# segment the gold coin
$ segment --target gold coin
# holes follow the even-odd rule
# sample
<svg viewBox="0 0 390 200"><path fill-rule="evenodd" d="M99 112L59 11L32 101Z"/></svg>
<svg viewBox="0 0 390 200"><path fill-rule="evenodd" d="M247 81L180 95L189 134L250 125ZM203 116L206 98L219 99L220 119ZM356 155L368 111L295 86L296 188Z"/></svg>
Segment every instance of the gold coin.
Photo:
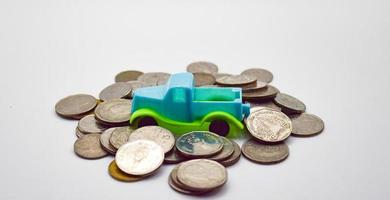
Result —
<svg viewBox="0 0 390 200"><path fill-rule="evenodd" d="M120 170L115 161L114 159L110 164L108 168L108 169L110 176L117 180L127 182L133 182L138 181L146 177L144 176L136 176L127 174L124 172Z"/></svg>

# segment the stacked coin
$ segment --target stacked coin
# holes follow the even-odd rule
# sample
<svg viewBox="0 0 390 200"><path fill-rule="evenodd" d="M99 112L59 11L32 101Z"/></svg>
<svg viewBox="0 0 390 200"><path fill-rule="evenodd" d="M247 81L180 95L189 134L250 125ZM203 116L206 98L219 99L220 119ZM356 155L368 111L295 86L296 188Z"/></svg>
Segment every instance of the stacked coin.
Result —
<svg viewBox="0 0 390 200"><path fill-rule="evenodd" d="M250 139L243 144L242 150L236 142L208 131L193 131L182 135L176 138L169 130L158 126L147 126L140 128L129 126L133 93L140 88L166 84L171 74L163 72L143 72L135 70L130 70L121 72L115 76L115 82L102 90L99 95L99 99L87 94L78 94L69 96L62 99L55 105L55 111L61 117L80 120L77 125L76 130L77 139L74 144L74 153L80 157L87 159L96 159L111 155L116 157L108 166L109 174L117 180L128 182L141 180L155 173L164 164L178 164L172 171L169 177L169 185L175 190L184 194L199 195L218 189L227 182L227 171L225 167L232 165L238 162L242 154L251 161L261 164L269 164L278 163L286 159L289 154L289 148L285 142L291 135L305 137L320 134L324 128L324 122L317 116L306 112L306 105L298 99L288 94L282 93L275 87L270 84L274 77L270 71L260 68L250 68L237 75L219 72L218 66L212 62L203 61L190 63L187 67L187 71L193 73L196 87L229 87L242 88L242 99L251 106L250 115L244 120Z"/></svg>

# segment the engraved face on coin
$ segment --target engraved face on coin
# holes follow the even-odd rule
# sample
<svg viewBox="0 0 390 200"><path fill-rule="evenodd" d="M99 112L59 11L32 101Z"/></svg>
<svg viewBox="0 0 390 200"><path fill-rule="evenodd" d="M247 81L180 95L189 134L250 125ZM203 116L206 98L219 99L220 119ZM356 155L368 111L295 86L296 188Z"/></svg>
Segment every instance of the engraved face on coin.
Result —
<svg viewBox="0 0 390 200"><path fill-rule="evenodd" d="M77 95L72 95L64 98L57 102L55 106L55 111L60 115L66 117L70 117L83 114L88 112L92 110L96 107L97 103L97 99L96 98L90 95L84 94L75 94Z"/></svg>
<svg viewBox="0 0 390 200"><path fill-rule="evenodd" d="M230 76L224 76L217 79L216 80L217 84L223 85L236 86L251 84L257 81L256 80L256 79L252 77L244 75L232 75Z"/></svg>
<svg viewBox="0 0 390 200"><path fill-rule="evenodd" d="M232 142L234 147L234 151L232 155L226 159L218 162L220 162L220 164L221 164L225 166L225 167L233 165L238 162L241 156L241 150L240 146L236 143L237 142L231 141Z"/></svg>
<svg viewBox="0 0 390 200"><path fill-rule="evenodd" d="M125 127L117 127L112 130L112 134L109 141L112 146L117 149L118 149L123 145L128 142L130 134L135 130L132 127L128 126Z"/></svg>
<svg viewBox="0 0 390 200"><path fill-rule="evenodd" d="M104 123L111 124L115 124L126 123L129 121L130 117L131 102L130 100L122 99L116 99L114 100L110 100L102 103L97 106L95 110L95 115L98 120Z"/></svg>
<svg viewBox="0 0 390 200"><path fill-rule="evenodd" d="M215 83L216 79L212 74L200 72L196 72L198 73L193 73L195 84L196 87L207 85L213 85Z"/></svg>
<svg viewBox="0 0 390 200"><path fill-rule="evenodd" d="M176 147L180 153L181 153L186 156L191 157L206 157L211 156L221 151L223 147L223 143L220 137L220 136L217 135L213 133L205 131L194 131L185 134L179 137L176 142Z"/></svg>
<svg viewBox="0 0 390 200"><path fill-rule="evenodd" d="M141 139L146 140L150 140L158 144L163 148L164 152L165 153L169 152L173 147L175 144L175 139L172 133L168 130L164 128L157 126L144 126L144 127L136 129L136 130L132 132L129 138L129 142Z"/></svg>
<svg viewBox="0 0 390 200"><path fill-rule="evenodd" d="M234 150L234 146L231 140L228 139L224 137L219 137L222 139L223 143L223 147L221 152L209 158L207 158L215 161L219 161L224 160L233 154Z"/></svg>
<svg viewBox="0 0 390 200"><path fill-rule="evenodd" d="M269 85L262 89L249 92L243 92L242 95L243 99L250 100L262 100L271 99L275 97L279 92L279 90L273 86L271 85Z"/></svg>
<svg viewBox="0 0 390 200"><path fill-rule="evenodd" d="M218 72L218 66L213 63L204 61L200 61L198 62L194 62L188 65L187 68L187 72L196 73L200 72L204 73L215 74Z"/></svg>
<svg viewBox="0 0 390 200"><path fill-rule="evenodd" d="M126 98L130 98L132 88L130 84L126 82L120 82L109 85L100 92L99 97L101 100L106 101L116 99Z"/></svg>
<svg viewBox="0 0 390 200"><path fill-rule="evenodd" d="M303 113L306 109L306 107L304 103L298 99L289 95L282 93L278 93L274 100L274 102L279 106L283 108L281 109L286 109L289 113L293 112L294 113Z"/></svg>
<svg viewBox="0 0 390 200"><path fill-rule="evenodd" d="M83 158L91 159L95 159L103 157L107 155L107 152L101 148L100 142L99 137L100 139L100 134L87 134L77 139L75 143L74 144L74 152L79 156Z"/></svg>
<svg viewBox="0 0 390 200"><path fill-rule="evenodd" d="M170 75L169 73L161 72L147 72L149 73L145 73L137 78L139 79L137 80L145 82L149 84L157 85L159 82L159 86L160 85L164 83L169 79Z"/></svg>
<svg viewBox="0 0 390 200"><path fill-rule="evenodd" d="M292 124L290 119L286 115L281 112L276 111L271 109L260 109L250 114L246 120L246 125L248 130L253 137L259 140L267 142L277 142L285 140L291 133L292 129Z"/></svg>
<svg viewBox="0 0 390 200"><path fill-rule="evenodd" d="M249 76L253 76L254 77L258 80L263 82L270 83L273 79L273 77L272 73L267 70L259 68L250 68L252 69L248 69L242 72L241 74Z"/></svg>
<svg viewBox="0 0 390 200"><path fill-rule="evenodd" d="M184 162L178 167L177 172L177 176L178 180L182 183L185 188L196 191L205 191L214 189L221 186L226 183L228 174L226 168L222 165L215 161L210 160L206 159L197 159Z"/></svg>
<svg viewBox="0 0 390 200"><path fill-rule="evenodd" d="M163 162L164 158L164 152L160 145L156 144L156 143L149 140L138 140L131 142L129 142L121 146L118 150L115 157L115 161L119 168L124 172L128 174L135 175L145 175L151 173L160 167Z"/></svg>
<svg viewBox="0 0 390 200"><path fill-rule="evenodd" d="M139 76L143 74L144 73L139 71L133 70L127 70L129 71L125 71L121 72L115 76L115 82L125 82L137 80Z"/></svg>
<svg viewBox="0 0 390 200"><path fill-rule="evenodd" d="M288 154L289 156L289 151L288 147L284 142L280 143L272 144L267 144L260 142L259 142L252 139L244 143L242 150L244 156L253 161L258 163L267 164L276 163L282 161L287 158Z"/></svg>
<svg viewBox="0 0 390 200"><path fill-rule="evenodd" d="M292 123L293 128L292 130L292 134L299 136L310 136L315 135L321 133L324 128L324 123L322 119L315 115L306 113L290 116Z"/></svg>
<svg viewBox="0 0 390 200"><path fill-rule="evenodd" d="M113 155L115 155L117 149L113 147L110 143L110 139L112 135L112 133L115 129L116 128L111 128L106 130L101 134L100 139L101 147L109 153Z"/></svg>
<svg viewBox="0 0 390 200"><path fill-rule="evenodd" d="M86 133L102 133L106 128L98 123L95 118L95 116L96 115L92 114L84 117L80 120L78 124L78 128L81 132Z"/></svg>
<svg viewBox="0 0 390 200"><path fill-rule="evenodd" d="M144 176L136 176L127 174L119 169L119 168L115 162L115 160L113 160L110 164L108 168L108 169L110 176L117 180L125 182L132 182L141 180L146 177Z"/></svg>

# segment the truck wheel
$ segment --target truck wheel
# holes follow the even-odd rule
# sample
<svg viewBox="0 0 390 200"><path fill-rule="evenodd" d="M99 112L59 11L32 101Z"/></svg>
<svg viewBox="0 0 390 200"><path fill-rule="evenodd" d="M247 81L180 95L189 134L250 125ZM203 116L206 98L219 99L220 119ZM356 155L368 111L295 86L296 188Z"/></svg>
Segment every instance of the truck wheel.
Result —
<svg viewBox="0 0 390 200"><path fill-rule="evenodd" d="M226 136L229 132L230 128L228 123L226 121L222 120L215 120L211 122L209 126L209 131L217 134L222 136Z"/></svg>
<svg viewBox="0 0 390 200"><path fill-rule="evenodd" d="M156 120L152 117L146 116L148 117L145 117L141 118L138 122L138 128L140 128L146 126L157 126L158 124Z"/></svg>

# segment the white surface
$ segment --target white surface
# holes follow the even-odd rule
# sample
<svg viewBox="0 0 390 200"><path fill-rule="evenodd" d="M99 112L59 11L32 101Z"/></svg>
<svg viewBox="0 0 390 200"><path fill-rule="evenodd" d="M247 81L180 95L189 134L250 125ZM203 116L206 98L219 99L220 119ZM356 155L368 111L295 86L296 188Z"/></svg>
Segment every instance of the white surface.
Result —
<svg viewBox="0 0 390 200"><path fill-rule="evenodd" d="M126 69L175 72L183 71L188 63L195 60L208 60L219 64L221 72L238 73L249 66L266 67L276 75L273 84L282 91L298 97L307 104L308 112L321 116L326 124L326 130L320 135L310 138L289 138L290 157L281 164L266 166L254 164L243 158L237 165L228 168L229 181L222 191L204 198L213 199L236 199L240 198L261 199L390 199L389 187L390 183L389 118L390 11L390 2L377 0L287 1L161 1L151 2L126 0L122 1L88 1L72 0L60 1L38 0L32 1L0 0L0 41L1 91L0 106L1 112L0 147L3 154L0 166L0 199L170 199L193 198L176 193L167 185L168 175L173 166L163 166L158 174L147 180L135 183L124 183L113 180L107 173L107 167L112 158L91 161L78 158L73 152L73 144L76 138L74 131L77 122L61 119L54 114L54 105L61 97L82 92L97 95L102 88L111 83L117 72Z"/></svg>

